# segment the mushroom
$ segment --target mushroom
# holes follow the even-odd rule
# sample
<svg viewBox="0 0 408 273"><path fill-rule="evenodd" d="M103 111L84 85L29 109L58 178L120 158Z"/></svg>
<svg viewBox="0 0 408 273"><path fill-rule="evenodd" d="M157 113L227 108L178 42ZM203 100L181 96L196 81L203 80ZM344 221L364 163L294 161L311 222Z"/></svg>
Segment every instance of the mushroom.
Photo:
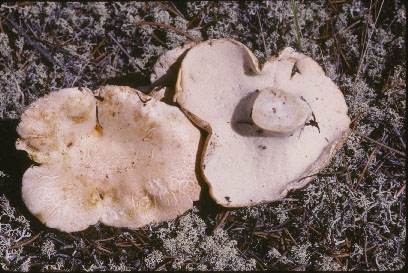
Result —
<svg viewBox="0 0 408 273"><path fill-rule="evenodd" d="M179 71L174 99L185 113L199 126L207 131L208 135L201 158L201 168L204 179L209 185L210 193L217 203L226 207L240 207L282 199L292 189L301 188L314 178L315 174L327 165L330 159L346 139L350 122L344 97L338 88L317 63L310 58L289 48L285 48L278 56L270 59L261 68L256 58L243 44L232 40L221 39L202 42L189 50L183 60ZM292 73L297 68L298 72Z"/></svg>
<svg viewBox="0 0 408 273"><path fill-rule="evenodd" d="M152 84L148 88L149 95L159 100L169 103L171 102L174 95L174 87L177 76L178 71L181 62L187 50L194 46L197 42L190 42L183 45L167 51L162 55L158 59L154 65L152 73L150 79Z"/></svg>
<svg viewBox="0 0 408 273"><path fill-rule="evenodd" d="M35 216L49 227L68 232L83 230L99 221L110 226L134 228L174 218L192 207L193 201L198 200L200 189L195 172L196 153L199 144L200 132L177 107L170 106L129 87L107 86L97 91L96 97L89 89L71 88L53 92L31 104L24 112L17 130L21 137L16 144L18 149L27 151L30 157L41 165L29 167L23 176L22 189L23 199L27 207Z"/></svg>
<svg viewBox="0 0 408 273"><path fill-rule="evenodd" d="M254 123L266 132L269 132L273 134L281 134L290 133L303 126L309 121L312 114L311 108L306 101L291 94L278 89L268 88L270 89L263 90L256 98L252 107L251 116Z"/></svg>

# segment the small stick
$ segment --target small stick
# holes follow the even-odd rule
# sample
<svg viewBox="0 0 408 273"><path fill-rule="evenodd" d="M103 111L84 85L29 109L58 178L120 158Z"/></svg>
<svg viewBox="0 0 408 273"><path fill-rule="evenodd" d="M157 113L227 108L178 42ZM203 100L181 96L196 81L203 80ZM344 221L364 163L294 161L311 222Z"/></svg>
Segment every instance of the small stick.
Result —
<svg viewBox="0 0 408 273"><path fill-rule="evenodd" d="M253 253L248 253L253 257L254 257L256 261L260 267L262 271L265 271L265 266L267 270L268 269L269 269L266 264L264 264L258 256ZM241 254L243 253L240 250Z"/></svg>
<svg viewBox="0 0 408 273"><path fill-rule="evenodd" d="M397 193L396 192L395 198L397 198L405 191L406 185L405 183Z"/></svg>
<svg viewBox="0 0 408 273"><path fill-rule="evenodd" d="M327 35L323 36L321 36L316 38L312 37L306 37L306 39L311 40L320 40L327 39L330 37Z"/></svg>
<svg viewBox="0 0 408 273"><path fill-rule="evenodd" d="M340 54L343 58L348 68L351 69L350 65L347 60L341 49L339 41L338 41L336 33L333 30L333 36L334 36L337 47ZM333 29L335 28L333 27L332 27Z"/></svg>
<svg viewBox="0 0 408 273"><path fill-rule="evenodd" d="M349 123L352 124L353 124L351 130L352 128L352 132L354 132L355 128L360 120L362 116L363 112L361 112Z"/></svg>
<svg viewBox="0 0 408 273"><path fill-rule="evenodd" d="M112 254L112 252L107 249L106 249L98 244L95 244L96 248L102 251L107 253Z"/></svg>
<svg viewBox="0 0 408 273"><path fill-rule="evenodd" d="M347 164L346 158L343 154L343 160L345 167L347 175L348 181L349 179L350 187L353 188L351 175Z"/></svg>
<svg viewBox="0 0 408 273"><path fill-rule="evenodd" d="M269 56L267 54L266 44L263 30L259 14L258 9L256 9L257 16L258 18L258 22L260 27L261 35L263 41L265 56L266 59L269 59Z"/></svg>
<svg viewBox="0 0 408 273"><path fill-rule="evenodd" d="M123 247L132 247L132 244L120 243L115 243L116 246Z"/></svg>
<svg viewBox="0 0 408 273"><path fill-rule="evenodd" d="M130 55L123 47L115 38L113 35L113 31L110 31L108 34L111 39L118 45L121 50L129 59L131 61L135 64L141 69Z"/></svg>
<svg viewBox="0 0 408 273"><path fill-rule="evenodd" d="M272 268L278 263L287 255L288 251L286 251L282 254L281 255L276 262L271 265Z"/></svg>
<svg viewBox="0 0 408 273"><path fill-rule="evenodd" d="M256 236L261 237L265 239L269 238L267 236L270 234L263 232L253 232L252 234Z"/></svg>
<svg viewBox="0 0 408 273"><path fill-rule="evenodd" d="M285 246L283 238L280 232L279 231L281 246L282 244L282 249L285 250L286 249Z"/></svg>
<svg viewBox="0 0 408 273"><path fill-rule="evenodd" d="M209 2L196 16L195 15L193 19L192 17L192 20L187 24L187 28L191 28L189 27L193 24L192 23L196 21L198 17L204 13L212 4L212 2ZM204 17L203 15L202 17Z"/></svg>
<svg viewBox="0 0 408 273"><path fill-rule="evenodd" d="M376 245L374 245L372 246L367 248L367 252L376 247Z"/></svg>
<svg viewBox="0 0 408 273"><path fill-rule="evenodd" d="M387 80L386 81L381 91L384 92L387 88L387 87L389 84L389 82L391 74L391 69L388 74Z"/></svg>
<svg viewBox="0 0 408 273"><path fill-rule="evenodd" d="M19 248L20 247L28 244L34 241L40 237L40 235L45 231L42 231L40 232L31 238L25 241L21 242L9 247L8 250L11 249Z"/></svg>
<svg viewBox="0 0 408 273"><path fill-rule="evenodd" d="M401 135L395 125L392 123L393 128L396 133L398 136L400 140L402 145L403 145L403 146L405 150L406 146L405 142L404 142L402 137L401 136Z"/></svg>
<svg viewBox="0 0 408 273"><path fill-rule="evenodd" d="M314 228L312 224L309 224L308 227L309 227L315 232L320 235L322 234Z"/></svg>
<svg viewBox="0 0 408 273"><path fill-rule="evenodd" d="M379 236L386 241L389 239L381 234L371 226L370 225L370 224L366 222L363 220L362 220L367 226L368 228L374 232Z"/></svg>
<svg viewBox="0 0 408 273"><path fill-rule="evenodd" d="M161 39L157 37L157 34L156 36L153 32L149 34L153 37L151 38L153 38L163 46L167 48L167 46Z"/></svg>
<svg viewBox="0 0 408 273"><path fill-rule="evenodd" d="M181 17L185 20L186 20L185 16L184 16L173 2L174 1L170 1L170 3L174 9L179 15Z"/></svg>
<svg viewBox="0 0 408 273"><path fill-rule="evenodd" d="M288 236L289 236L293 243L297 246L297 243L289 231L286 229L285 231Z"/></svg>
<svg viewBox="0 0 408 273"><path fill-rule="evenodd" d="M334 254L330 256L335 257L339 257L340 258L344 257L348 257L351 255L347 253L340 253L338 254Z"/></svg>
<svg viewBox="0 0 408 273"><path fill-rule="evenodd" d="M217 224L214 228L212 232L213 235L217 229L223 224L227 217L229 213L229 211L226 211L219 222Z"/></svg>
<svg viewBox="0 0 408 273"><path fill-rule="evenodd" d="M331 207L334 208L334 203L332 198L331 189L329 184L327 184L327 190L328 194ZM336 179L337 181L337 177L336 175Z"/></svg>
<svg viewBox="0 0 408 273"><path fill-rule="evenodd" d="M344 266L340 259L338 257L334 256L335 259L338 264L342 267ZM334 252L328 247L326 245L322 245L323 247L324 248L331 253L332 253L332 256Z"/></svg>
<svg viewBox="0 0 408 273"><path fill-rule="evenodd" d="M23 2L13 6L8 7L10 6L4 6L4 8L8 8L10 9L20 7L27 5L31 5L35 4L34 2L30 2L26 1L28 2Z"/></svg>
<svg viewBox="0 0 408 273"><path fill-rule="evenodd" d="M97 46L89 55L90 57L94 57L93 56L97 51L103 44L106 40L106 35L102 40Z"/></svg>
<svg viewBox="0 0 408 273"><path fill-rule="evenodd" d="M343 34L347 32L356 25L362 21L360 20L358 20L352 24L348 27L342 31L341 31Z"/></svg>
<svg viewBox="0 0 408 273"><path fill-rule="evenodd" d="M365 166L362 172L356 185L353 190L354 191L356 191L360 184L363 178L370 163L378 149L378 147L379 149L378 144L373 150L369 157Z"/></svg>
<svg viewBox="0 0 408 273"><path fill-rule="evenodd" d="M55 65L55 63L52 57L42 46L30 39L30 37L16 24L13 20L6 17L1 14L0 13L0 17L6 19L9 24L18 31L20 35L21 35L26 39L29 44L39 51L39 52L50 64Z"/></svg>
<svg viewBox="0 0 408 273"><path fill-rule="evenodd" d="M0 30L4 35L5 33L5 32L3 28L2 21L1 19L0 21Z"/></svg>
<svg viewBox="0 0 408 273"><path fill-rule="evenodd" d="M272 233L270 233L269 236L280 239L280 236L276 235Z"/></svg>
<svg viewBox="0 0 408 273"><path fill-rule="evenodd" d="M309 239L310 235L309 227L310 226L306 225L307 229L306 240L308 242L310 242L310 237Z"/></svg>
<svg viewBox="0 0 408 273"><path fill-rule="evenodd" d="M100 242L107 241L111 240L115 238L115 236L112 237L104 239L99 239L94 242Z"/></svg>
<svg viewBox="0 0 408 273"><path fill-rule="evenodd" d="M132 24L148 25L152 25L161 27L170 29L176 32L185 36L189 39L193 41L197 41L196 39L187 33L183 31L172 26L156 22L151 22L141 21L137 21L139 22L135 22Z"/></svg>
<svg viewBox="0 0 408 273"><path fill-rule="evenodd" d="M201 26L203 21L205 17L206 16L201 16L200 22L199 23L196 28L193 29L201 29Z"/></svg>
<svg viewBox="0 0 408 273"><path fill-rule="evenodd" d="M366 265L367 267L368 265L367 250L367 236L365 236L364 252L364 253Z"/></svg>
<svg viewBox="0 0 408 273"><path fill-rule="evenodd" d="M127 236L126 235L127 240L140 251L142 252L144 250L142 248Z"/></svg>
<svg viewBox="0 0 408 273"><path fill-rule="evenodd" d="M96 62L95 66L99 66L107 60L114 54L117 54L118 50L116 47L116 49L109 53L110 54L104 55L103 54L104 58L97 63Z"/></svg>
<svg viewBox="0 0 408 273"><path fill-rule="evenodd" d="M134 231L135 236L143 243L141 244L146 244L146 243L136 231Z"/></svg>
<svg viewBox="0 0 408 273"><path fill-rule="evenodd" d="M384 0L383 0L381 4L380 9L375 21L374 26L370 35L368 38L368 40L365 45L362 56L359 62L358 68L356 74L355 81L353 82L356 82L358 78L361 68L362 63L364 62L364 58L365 58L369 43L370 43L372 36L373 35L375 31L375 27L382 9L384 2ZM377 4L377 1L376 2ZM371 10L371 7L370 8ZM367 27L368 29L368 26Z"/></svg>
<svg viewBox="0 0 408 273"><path fill-rule="evenodd" d="M300 28L298 23L297 10L295 0L292 0L292 6L294 17L294 21L297 35L298 49L301 53L302 52L301 41Z"/></svg>
<svg viewBox="0 0 408 273"><path fill-rule="evenodd" d="M392 151L401 155L405 157L406 157L406 154L405 153L398 150L392 148L384 144L373 139L358 132L354 132L357 134L367 140L371 141L376 144L382 147Z"/></svg>
<svg viewBox="0 0 408 273"><path fill-rule="evenodd" d="M172 262L172 260L170 260L157 267L154 271L160 271L168 264Z"/></svg>
<svg viewBox="0 0 408 273"><path fill-rule="evenodd" d="M174 9L168 6L160 1L159 1L155 3L157 4L155 5L159 5L163 7L174 14L175 15L180 17L184 19L185 19L183 15L182 17L182 14L178 12Z"/></svg>

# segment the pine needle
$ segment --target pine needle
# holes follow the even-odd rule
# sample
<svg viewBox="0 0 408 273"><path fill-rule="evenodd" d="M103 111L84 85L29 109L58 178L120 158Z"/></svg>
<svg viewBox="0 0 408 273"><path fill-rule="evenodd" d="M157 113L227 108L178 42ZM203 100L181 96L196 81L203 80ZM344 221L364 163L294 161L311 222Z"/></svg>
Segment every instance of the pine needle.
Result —
<svg viewBox="0 0 408 273"><path fill-rule="evenodd" d="M302 51L302 49L300 37L300 30L298 22L297 12L296 3L295 5L295 0L292 0L292 7L293 9L294 19L296 30L298 46L298 49L301 53Z"/></svg>

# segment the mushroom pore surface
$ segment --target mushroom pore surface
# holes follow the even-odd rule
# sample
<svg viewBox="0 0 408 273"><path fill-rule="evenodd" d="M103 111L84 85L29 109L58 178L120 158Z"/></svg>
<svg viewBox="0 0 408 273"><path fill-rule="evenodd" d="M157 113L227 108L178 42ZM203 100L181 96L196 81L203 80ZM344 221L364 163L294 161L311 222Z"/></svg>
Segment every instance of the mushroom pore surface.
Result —
<svg viewBox="0 0 408 273"><path fill-rule="evenodd" d="M111 226L135 228L149 224L174 218L192 207L192 202L198 199L200 190L195 173L195 161L200 133L178 108L167 105L129 87L107 86L100 89L96 98L90 90L71 88L53 92L31 104L24 112L17 130L21 138L17 142L17 148L27 151L30 157L41 166L31 166L23 175L22 195L27 208L47 226L69 232L82 230L98 221Z"/></svg>
<svg viewBox="0 0 408 273"><path fill-rule="evenodd" d="M309 57L286 48L276 57L269 59L261 69L255 56L244 45L235 41L222 39L203 42L189 49L184 58L179 71L174 99L185 113L199 126L209 132L201 160L202 175L210 187L210 193L217 203L227 207L239 207L282 199L289 190L302 187L321 169L328 163L331 157L344 141L347 135L350 121L347 115L347 108L343 95L331 79L326 76L320 66ZM271 90L283 97L277 99ZM295 65L298 70L295 74L291 73ZM271 135L271 131L285 134ZM279 114L284 123L278 120Z"/></svg>

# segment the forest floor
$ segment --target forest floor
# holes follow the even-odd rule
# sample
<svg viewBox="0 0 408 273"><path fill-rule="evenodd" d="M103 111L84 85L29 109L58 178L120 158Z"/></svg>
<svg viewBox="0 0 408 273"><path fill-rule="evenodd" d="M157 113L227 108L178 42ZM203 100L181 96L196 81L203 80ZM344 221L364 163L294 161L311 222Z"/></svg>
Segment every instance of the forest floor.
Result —
<svg viewBox="0 0 408 273"><path fill-rule="evenodd" d="M9 2L0 5L0 267L4 270L16 271L217 270L395 270L403 268L406 260L406 119L406 9L402 1L356 1L347 0L297 1L190 2L186 1L85 3ZM26 169L32 164L26 153L15 149L16 127L26 106L49 92L68 87L88 87L92 90L110 84L135 87L149 85L153 64L162 53L188 42L229 37L238 40L252 50L262 63L289 45L316 60L344 94L349 110L351 132L346 142L327 167L302 189L291 192L282 201L250 207L226 210L214 204L208 205L209 199L196 202L194 208L174 220L132 230L96 224L81 232L65 233L42 225L25 207L21 197L21 179Z"/></svg>

